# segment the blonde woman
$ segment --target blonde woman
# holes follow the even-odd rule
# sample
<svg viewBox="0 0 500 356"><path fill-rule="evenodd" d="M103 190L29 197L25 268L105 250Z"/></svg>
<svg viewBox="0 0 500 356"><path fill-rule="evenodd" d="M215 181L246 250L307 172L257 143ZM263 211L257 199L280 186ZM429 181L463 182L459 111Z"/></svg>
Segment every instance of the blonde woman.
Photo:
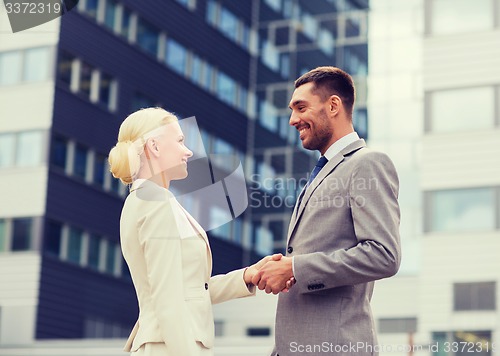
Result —
<svg viewBox="0 0 500 356"><path fill-rule="evenodd" d="M250 282L261 266L271 258L280 259L281 255L265 258L255 265L211 278L212 261L210 248L206 233L190 214L179 204L169 189L170 181L187 177L187 162L192 153L184 144L184 137L175 115L160 108L140 109L126 118L120 127L117 144L109 153L110 169L114 177L131 186L130 193L124 204L120 222L121 244L123 255L129 267L139 303L139 317L125 346L124 350L136 355L188 356L195 355L206 356L213 355L214 325L211 305L236 298L255 295L255 288Z"/></svg>

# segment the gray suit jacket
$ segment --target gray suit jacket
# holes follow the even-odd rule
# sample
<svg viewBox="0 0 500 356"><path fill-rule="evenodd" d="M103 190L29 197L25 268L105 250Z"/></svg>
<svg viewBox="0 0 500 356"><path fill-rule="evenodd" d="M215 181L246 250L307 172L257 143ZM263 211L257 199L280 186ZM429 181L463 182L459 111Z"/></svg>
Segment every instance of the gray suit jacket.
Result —
<svg viewBox="0 0 500 356"><path fill-rule="evenodd" d="M288 256L294 256L294 265L296 284L288 293L280 293L277 307L274 355L377 355L376 334L370 304L375 280L394 275L400 266L400 243L399 230L400 214L398 202L398 178L393 164L387 155L367 149L364 140L360 139L349 145L326 164L306 190L302 192L292 216L288 233Z"/></svg>

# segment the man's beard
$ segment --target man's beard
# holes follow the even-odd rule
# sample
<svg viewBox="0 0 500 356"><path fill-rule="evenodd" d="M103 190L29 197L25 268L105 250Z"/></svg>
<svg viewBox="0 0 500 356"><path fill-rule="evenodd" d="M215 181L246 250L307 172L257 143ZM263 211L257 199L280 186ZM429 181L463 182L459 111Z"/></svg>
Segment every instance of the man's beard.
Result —
<svg viewBox="0 0 500 356"><path fill-rule="evenodd" d="M328 121L328 117L324 108L318 113L318 123L321 122L321 128L316 130L314 136L311 137L309 143L303 145L303 147L309 150L317 150L321 151L329 142L331 138L333 133L330 127L330 123Z"/></svg>

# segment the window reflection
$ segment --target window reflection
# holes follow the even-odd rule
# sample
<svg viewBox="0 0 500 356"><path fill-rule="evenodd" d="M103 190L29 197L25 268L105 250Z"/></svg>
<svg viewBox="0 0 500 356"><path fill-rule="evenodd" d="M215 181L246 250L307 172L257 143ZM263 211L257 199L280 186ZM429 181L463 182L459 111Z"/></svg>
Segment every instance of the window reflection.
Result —
<svg viewBox="0 0 500 356"><path fill-rule="evenodd" d="M49 79L50 57L50 52L48 47L44 47L42 48L38 48L30 49L25 51L24 66L24 72L23 79L26 81L41 81Z"/></svg>
<svg viewBox="0 0 500 356"><path fill-rule="evenodd" d="M434 92L430 94L430 130L433 132L448 132L468 130L470 129L477 130L491 128L494 124L494 113L495 107L493 87L477 87ZM469 105L472 101L476 105Z"/></svg>
<svg viewBox="0 0 500 356"><path fill-rule="evenodd" d="M14 161L15 135L10 133L5 134L0 134L0 168L9 167L14 166Z"/></svg>
<svg viewBox="0 0 500 356"><path fill-rule="evenodd" d="M22 55L22 51L12 52L0 53L0 85L9 85L17 83L21 81Z"/></svg>
<svg viewBox="0 0 500 356"><path fill-rule="evenodd" d="M144 20L139 18L137 28L137 42L140 47L151 54L156 57L158 52L158 45L159 31L153 26Z"/></svg>
<svg viewBox="0 0 500 356"><path fill-rule="evenodd" d="M80 263L80 259L82 246L82 240L83 230L76 228L70 228L70 231L68 241L68 245L67 258L68 260L76 263Z"/></svg>
<svg viewBox="0 0 500 356"><path fill-rule="evenodd" d="M43 145L43 137L42 132L38 131L30 131L26 132L22 132L18 134L17 146L16 153L16 165L21 167L34 166L41 164L42 160Z"/></svg>
<svg viewBox="0 0 500 356"><path fill-rule="evenodd" d="M494 17L493 12L493 0L478 0L474 1L466 0L433 0L430 2L431 6L431 30L432 34L439 35L455 33L467 32L484 30L493 28Z"/></svg>
<svg viewBox="0 0 500 356"><path fill-rule="evenodd" d="M32 218L19 218L13 220L13 230L11 248L12 251L23 251L31 249L32 233Z"/></svg>
<svg viewBox="0 0 500 356"><path fill-rule="evenodd" d="M430 207L429 216L430 222L429 226L431 231L440 232L463 231L491 230L495 229L495 190L492 188L474 188L472 189L457 189L437 191L430 192Z"/></svg>
<svg viewBox="0 0 500 356"><path fill-rule="evenodd" d="M80 79L79 91L88 99L90 96L91 87L92 71L93 68L88 64L84 62L81 62Z"/></svg>
<svg viewBox="0 0 500 356"><path fill-rule="evenodd" d="M166 49L166 62L168 66L178 73L184 75L186 67L186 63L187 55L186 49L176 41L172 39L168 39Z"/></svg>

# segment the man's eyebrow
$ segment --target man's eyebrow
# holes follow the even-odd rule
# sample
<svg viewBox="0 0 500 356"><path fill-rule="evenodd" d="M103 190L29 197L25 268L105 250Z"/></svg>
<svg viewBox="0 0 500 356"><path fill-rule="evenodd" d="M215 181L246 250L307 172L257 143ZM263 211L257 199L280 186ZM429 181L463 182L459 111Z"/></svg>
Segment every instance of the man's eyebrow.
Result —
<svg viewBox="0 0 500 356"><path fill-rule="evenodd" d="M297 100L293 102L289 107L291 109L293 109L291 108L299 105L305 103L305 101L303 100Z"/></svg>

